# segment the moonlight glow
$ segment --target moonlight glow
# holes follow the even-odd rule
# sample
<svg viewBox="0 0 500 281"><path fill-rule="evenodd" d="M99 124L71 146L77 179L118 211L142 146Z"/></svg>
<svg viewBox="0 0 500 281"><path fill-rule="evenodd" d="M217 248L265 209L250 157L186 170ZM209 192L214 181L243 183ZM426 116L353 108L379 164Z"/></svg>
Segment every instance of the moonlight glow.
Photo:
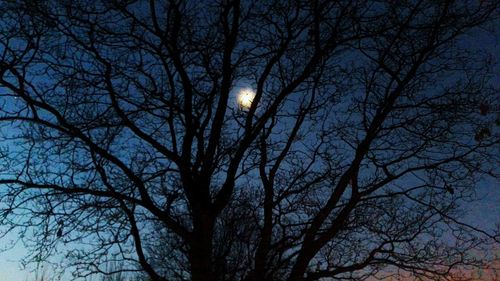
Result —
<svg viewBox="0 0 500 281"><path fill-rule="evenodd" d="M250 108L252 104L255 94L254 90L250 88L243 88L239 90L237 100L240 107L245 108Z"/></svg>

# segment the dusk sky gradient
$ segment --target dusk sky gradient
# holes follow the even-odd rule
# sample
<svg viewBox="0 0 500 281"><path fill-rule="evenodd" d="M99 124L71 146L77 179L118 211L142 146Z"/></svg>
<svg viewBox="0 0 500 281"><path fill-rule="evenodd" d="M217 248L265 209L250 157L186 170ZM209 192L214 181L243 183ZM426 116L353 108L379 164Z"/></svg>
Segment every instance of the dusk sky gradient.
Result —
<svg viewBox="0 0 500 281"><path fill-rule="evenodd" d="M477 201L463 206L464 214L464 221L472 225L485 230L490 231L500 226L500 180L491 178L483 178L477 186ZM34 281L33 265L28 266L28 268L22 268L20 261L27 251L19 241L12 249L0 251L0 281ZM500 37L500 29L492 31L486 31L482 34L470 34L468 39L462 43L473 49L476 48L480 49L485 48L494 54L493 60L498 63L500 60L500 47L499 43ZM0 241L0 249L4 249L18 239L16 230L14 230ZM495 105L496 114L500 114L500 96L498 91L500 88L500 73L496 70L495 86L497 91L497 95L496 99L499 104ZM6 227L0 225L0 233L4 231ZM60 256L54 256L54 261L61 260ZM60 281L67 281L67 277ZM500 70L497 64L496 69ZM498 169L497 166L492 168Z"/></svg>

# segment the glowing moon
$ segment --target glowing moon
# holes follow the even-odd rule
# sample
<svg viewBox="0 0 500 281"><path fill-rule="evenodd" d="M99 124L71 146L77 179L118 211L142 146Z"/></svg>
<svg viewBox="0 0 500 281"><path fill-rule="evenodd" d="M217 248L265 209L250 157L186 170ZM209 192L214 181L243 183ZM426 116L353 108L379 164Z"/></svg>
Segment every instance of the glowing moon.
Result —
<svg viewBox="0 0 500 281"><path fill-rule="evenodd" d="M255 97L255 92L253 89L249 88L243 88L239 90L237 99L238 103L241 108L250 108Z"/></svg>

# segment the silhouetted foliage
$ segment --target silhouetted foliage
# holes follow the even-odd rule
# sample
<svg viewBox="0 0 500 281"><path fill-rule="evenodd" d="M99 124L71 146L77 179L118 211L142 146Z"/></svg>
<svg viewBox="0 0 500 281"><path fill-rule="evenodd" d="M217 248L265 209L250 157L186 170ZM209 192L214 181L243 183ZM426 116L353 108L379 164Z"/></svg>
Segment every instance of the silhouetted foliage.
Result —
<svg viewBox="0 0 500 281"><path fill-rule="evenodd" d="M64 253L64 264L78 277L112 273L107 265L120 261L119 273L143 271L152 280L360 280L394 268L420 277L445 278L453 268L481 263L464 253L498 241L497 234L464 223L460 206L473 197L476 183L482 174L498 177L498 112L493 104L499 95L492 82L496 64L488 54L468 44L499 19L498 1L479 0L337 1L328 0L212 1L146 0L1 1L0 6L0 119L3 142L0 182L0 223L29 238L34 260L42 260L58 251ZM238 106L236 96L243 87L256 91L250 106Z"/></svg>

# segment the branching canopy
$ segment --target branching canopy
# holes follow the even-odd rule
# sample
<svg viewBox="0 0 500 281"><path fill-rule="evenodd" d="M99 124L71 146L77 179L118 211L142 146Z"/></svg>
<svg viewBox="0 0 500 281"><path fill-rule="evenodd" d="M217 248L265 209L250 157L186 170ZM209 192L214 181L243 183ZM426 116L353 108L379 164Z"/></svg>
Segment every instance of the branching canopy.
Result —
<svg viewBox="0 0 500 281"><path fill-rule="evenodd" d="M493 74L496 66L490 55L471 46L499 17L498 1L456 0L364 1L300 0L238 1L122 0L102 1L4 1L0 4L0 119L2 138L0 181L0 223L25 233L34 230L32 259L39 260L58 251L64 253L64 265L72 268L75 278L110 272L107 263L122 262L123 271L144 271L151 280L360 280L396 270L423 277L448 279L457 267L480 263L466 252L499 240L496 233L472 227L461 220L461 205L473 197L476 182L481 175L498 176L499 112L493 105L498 96ZM255 91L250 104L239 106L237 96L240 89Z"/></svg>

